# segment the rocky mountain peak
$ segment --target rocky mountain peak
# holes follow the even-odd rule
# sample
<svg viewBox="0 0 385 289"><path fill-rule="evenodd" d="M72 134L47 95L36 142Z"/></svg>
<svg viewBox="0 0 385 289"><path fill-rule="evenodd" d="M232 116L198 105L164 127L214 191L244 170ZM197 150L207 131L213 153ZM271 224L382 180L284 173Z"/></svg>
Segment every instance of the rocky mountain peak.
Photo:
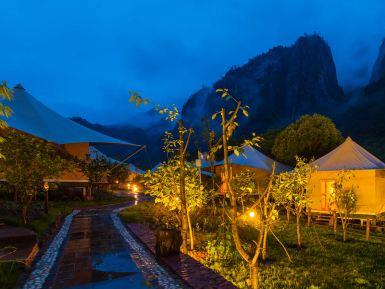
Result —
<svg viewBox="0 0 385 289"><path fill-rule="evenodd" d="M384 78L385 78L385 38L384 38L381 45L379 49L379 52L373 68L370 80L370 83L374 83Z"/></svg>
<svg viewBox="0 0 385 289"><path fill-rule="evenodd" d="M344 101L344 94L337 81L336 70L330 48L324 39L319 34L301 36L293 45L288 47L278 46L262 54L251 59L244 65L232 68L220 79L210 87L199 91L191 96L185 104L182 115L185 122L199 131L199 123L201 119L208 118L221 107L227 105L215 92L215 88L228 88L231 93L245 104L250 106L249 118L242 120L239 131L243 136L253 132L261 133L269 129L279 128L288 124L303 114L316 112L331 115L335 109Z"/></svg>

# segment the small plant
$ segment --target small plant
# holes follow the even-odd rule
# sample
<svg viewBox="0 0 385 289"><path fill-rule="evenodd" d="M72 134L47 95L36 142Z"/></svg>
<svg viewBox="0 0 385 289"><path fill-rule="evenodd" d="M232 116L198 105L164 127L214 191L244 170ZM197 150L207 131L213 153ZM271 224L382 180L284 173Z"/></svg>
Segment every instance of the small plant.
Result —
<svg viewBox="0 0 385 289"><path fill-rule="evenodd" d="M178 157L163 163L157 168L155 172L147 171L143 182L146 189L145 193L155 197L155 203L160 203L170 210L178 212L179 220L181 220L181 210L180 187L180 165ZM199 173L198 169L190 163L186 162L184 167L186 199L188 222L188 227L190 238L190 245L192 250L194 247L194 241L192 224L190 216L193 211L203 206L206 202L208 197L206 192L200 182Z"/></svg>
<svg viewBox="0 0 385 289"><path fill-rule="evenodd" d="M345 242L347 238L347 229L351 215L351 214L355 212L357 208L357 203L358 199L357 194L357 187L352 182L355 177L352 171L344 170L338 173L337 181L334 183L332 193L331 191L329 197L332 206L334 205L341 219L342 224L343 236L343 241Z"/></svg>
<svg viewBox="0 0 385 289"><path fill-rule="evenodd" d="M310 176L314 169L311 165L305 162L303 158L296 157L296 167L290 172L281 173L277 179L276 177L273 187L273 194L276 201L288 210L292 207L296 216L296 221L297 243L298 247L302 247L301 228L301 217L305 210L310 204L310 189L308 186Z"/></svg>

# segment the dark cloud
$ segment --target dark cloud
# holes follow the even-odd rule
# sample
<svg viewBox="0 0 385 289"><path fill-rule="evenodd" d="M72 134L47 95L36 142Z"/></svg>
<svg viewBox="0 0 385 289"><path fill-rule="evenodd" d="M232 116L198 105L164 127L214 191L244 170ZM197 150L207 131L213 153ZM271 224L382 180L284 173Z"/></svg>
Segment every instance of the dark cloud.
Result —
<svg viewBox="0 0 385 289"><path fill-rule="evenodd" d="M261 53L276 45L291 45L301 34L319 32L330 44L336 61L339 82L348 88L367 83L381 40L385 35L385 3L381 0L363 1L359 0L343 1L321 0L266 0L262 1L210 0L167 1L149 0L84 0L50 1L13 0L3 1L0 21L2 44L0 48L0 79L6 79L12 84L22 82L27 89L45 103L66 116L79 115L95 122L112 123L131 121L140 122L139 114L145 111L130 107L127 102L129 89L136 90L160 103L181 105L187 97L205 84L210 84L224 74L231 66L245 63L248 59Z"/></svg>

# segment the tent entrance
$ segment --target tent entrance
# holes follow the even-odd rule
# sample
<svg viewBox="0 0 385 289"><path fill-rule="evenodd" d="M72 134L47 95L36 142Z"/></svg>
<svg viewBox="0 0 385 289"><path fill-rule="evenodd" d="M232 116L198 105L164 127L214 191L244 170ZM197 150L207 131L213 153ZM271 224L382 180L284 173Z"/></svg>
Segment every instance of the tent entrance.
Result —
<svg viewBox="0 0 385 289"><path fill-rule="evenodd" d="M322 189L321 208L322 210L329 211L330 209L330 197L333 193L334 191L334 187L335 181L333 180L324 180L323 182L322 180L322 185L323 191Z"/></svg>

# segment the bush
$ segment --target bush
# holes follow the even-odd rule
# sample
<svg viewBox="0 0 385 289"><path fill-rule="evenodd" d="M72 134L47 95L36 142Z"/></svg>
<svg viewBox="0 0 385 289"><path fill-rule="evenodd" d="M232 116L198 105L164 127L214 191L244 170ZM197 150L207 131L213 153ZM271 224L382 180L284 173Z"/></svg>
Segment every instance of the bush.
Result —
<svg viewBox="0 0 385 289"><path fill-rule="evenodd" d="M165 207L160 204L155 204L151 202L142 202L135 206L130 207L124 210L120 214L120 216L124 222L129 223L145 223L154 228L156 227L175 228L179 228L179 221L176 215L172 212L168 211Z"/></svg>
<svg viewBox="0 0 385 289"><path fill-rule="evenodd" d="M207 256L203 263L207 266L220 274L230 281L235 285L240 288L248 288L247 282L248 276L249 271L248 266L241 258L239 254L232 243L230 233L227 233L225 238L221 240L219 238L215 240L208 241L206 248Z"/></svg>

